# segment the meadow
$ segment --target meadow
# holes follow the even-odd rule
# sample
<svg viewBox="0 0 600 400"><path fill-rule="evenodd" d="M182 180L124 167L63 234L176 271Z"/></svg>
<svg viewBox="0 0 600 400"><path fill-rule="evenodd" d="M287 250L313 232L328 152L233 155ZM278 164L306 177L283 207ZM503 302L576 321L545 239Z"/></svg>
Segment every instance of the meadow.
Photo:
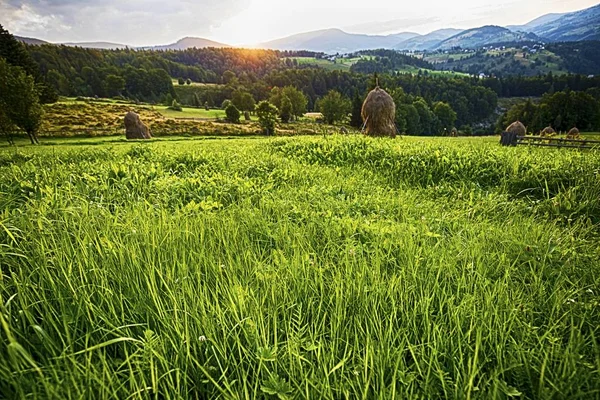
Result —
<svg viewBox="0 0 600 400"><path fill-rule="evenodd" d="M359 57L347 58L339 57L335 62L328 59L321 59L310 57L288 57L297 61L299 65L310 65L329 70L350 71L350 68L358 61L362 59L371 59L374 57L366 56ZM468 74L459 72L427 69L406 65L402 68L396 69L393 72L417 75L421 70L421 74L425 72L429 75L434 76L446 76L450 75L463 76L469 76Z"/></svg>
<svg viewBox="0 0 600 400"><path fill-rule="evenodd" d="M543 398L591 399L600 397L600 229L600 153L565 150L499 147L496 138L405 138L378 140L354 136L286 138L161 138L145 143L129 143L116 138L44 139L45 146L0 147L0 398L110 398L114 399L255 398L275 399L438 398L472 399Z"/></svg>

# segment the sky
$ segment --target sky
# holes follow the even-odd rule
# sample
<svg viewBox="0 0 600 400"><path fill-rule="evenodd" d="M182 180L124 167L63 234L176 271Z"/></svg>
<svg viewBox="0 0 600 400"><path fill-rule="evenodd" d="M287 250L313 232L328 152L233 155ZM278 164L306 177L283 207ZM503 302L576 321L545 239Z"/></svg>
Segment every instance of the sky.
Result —
<svg viewBox="0 0 600 400"><path fill-rule="evenodd" d="M55 42L78 42L103 41L138 46L170 44L185 36L203 37L231 45L252 45L298 33L327 28L340 28L350 33L385 34L408 31L423 34L442 28L470 28L486 25L517 25L526 23L544 14L570 12L596 5L598 0L422 0L415 1L387 0L354 1L350 0L304 0L289 2L280 0L0 0L0 23L13 34Z"/></svg>

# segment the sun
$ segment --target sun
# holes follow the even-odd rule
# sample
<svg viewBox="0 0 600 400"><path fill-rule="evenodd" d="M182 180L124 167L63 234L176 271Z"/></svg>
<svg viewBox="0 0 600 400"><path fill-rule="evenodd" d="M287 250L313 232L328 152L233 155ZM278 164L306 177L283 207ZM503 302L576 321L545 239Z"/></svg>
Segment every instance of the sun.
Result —
<svg viewBox="0 0 600 400"><path fill-rule="evenodd" d="M272 6L272 2L268 0L253 0L248 7L242 10L235 16L225 21L218 27L213 30L214 35L228 44L232 45L252 47L273 37L273 27L272 22L276 16L277 11Z"/></svg>

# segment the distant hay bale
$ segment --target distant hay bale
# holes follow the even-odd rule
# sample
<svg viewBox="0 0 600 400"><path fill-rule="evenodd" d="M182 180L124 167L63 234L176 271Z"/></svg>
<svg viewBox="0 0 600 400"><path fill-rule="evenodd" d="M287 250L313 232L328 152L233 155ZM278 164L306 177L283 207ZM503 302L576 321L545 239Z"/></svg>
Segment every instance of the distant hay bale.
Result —
<svg viewBox="0 0 600 400"><path fill-rule="evenodd" d="M506 128L506 132L514 133L518 136L525 136L527 132L526 128L520 121L516 121L510 125Z"/></svg>
<svg viewBox="0 0 600 400"><path fill-rule="evenodd" d="M540 132L541 136L552 136L556 134L556 131L550 126L549 126L545 128Z"/></svg>
<svg viewBox="0 0 600 400"><path fill-rule="evenodd" d="M141 121L140 116L136 113L130 111L126 115L124 119L125 126L126 130L126 139L151 139L152 137L149 128Z"/></svg>
<svg viewBox="0 0 600 400"><path fill-rule="evenodd" d="M581 137L580 136L580 131L575 127L574 126L567 134L567 138L573 139Z"/></svg>
<svg viewBox="0 0 600 400"><path fill-rule="evenodd" d="M361 113L366 129L365 133L369 136L383 136L396 137L396 132L395 119L396 107L392 97L384 90L377 87L369 93L363 104Z"/></svg>

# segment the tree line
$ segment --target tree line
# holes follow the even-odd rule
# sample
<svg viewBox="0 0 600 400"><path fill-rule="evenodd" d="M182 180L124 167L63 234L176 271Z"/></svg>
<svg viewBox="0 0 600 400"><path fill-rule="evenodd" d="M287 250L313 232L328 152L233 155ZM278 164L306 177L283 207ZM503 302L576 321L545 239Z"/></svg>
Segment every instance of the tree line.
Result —
<svg viewBox="0 0 600 400"><path fill-rule="evenodd" d="M405 68L409 66L426 69L435 69L432 64L422 59L406 55L393 50L380 49L376 50L367 50L351 55L350 57L366 57L359 60L349 68L352 72L369 74L380 73L392 73L397 70Z"/></svg>
<svg viewBox="0 0 600 400"><path fill-rule="evenodd" d="M579 91L573 91L567 90L544 95L538 105L530 99L513 106L498 120L497 131L502 131L511 123L515 121L521 121L527 128L529 132L537 133L549 126L560 132L566 132L575 127L582 131L600 131L600 96L595 97L588 93Z"/></svg>
<svg viewBox="0 0 600 400"><path fill-rule="evenodd" d="M55 91L45 82L36 65L21 43L16 40L13 36L0 25L0 134L4 134L12 144L11 133L18 129L26 132L33 144L39 143L37 137L37 132L41 123L43 111L41 103L56 101L57 97Z"/></svg>

